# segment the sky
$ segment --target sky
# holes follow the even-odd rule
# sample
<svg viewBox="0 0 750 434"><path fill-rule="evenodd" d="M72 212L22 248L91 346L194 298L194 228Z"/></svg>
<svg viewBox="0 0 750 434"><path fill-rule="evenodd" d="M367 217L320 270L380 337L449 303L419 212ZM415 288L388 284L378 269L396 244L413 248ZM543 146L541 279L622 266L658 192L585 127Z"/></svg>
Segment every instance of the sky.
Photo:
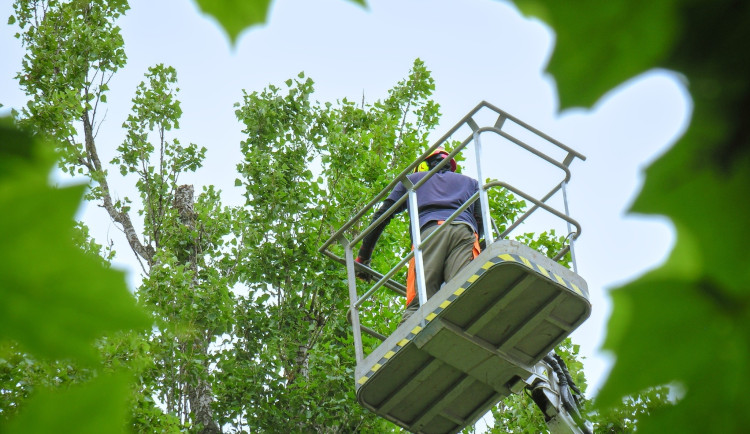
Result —
<svg viewBox="0 0 750 434"><path fill-rule="evenodd" d="M554 79L544 71L554 47L554 32L541 21L525 18L510 3L491 0L369 0L367 10L345 0L277 0L271 7L268 23L243 32L234 47L212 18L202 15L190 0L132 0L131 9L120 21L129 63L110 81L109 106L98 140L103 160L109 161L125 136L121 124L126 119L136 87L149 67L162 62L177 69L183 115L177 135L183 143L191 142L208 148L206 165L194 175L182 177L181 182L220 187L226 204L240 204L241 192L234 187L235 164L240 161L241 126L234 116L233 104L242 100L242 91L260 91L269 84L279 85L302 71L315 81L315 99L322 102L345 98L372 103L387 96L387 90L406 77L415 57L423 60L436 81L435 100L441 105L442 119L434 134L434 141L484 99L587 156L586 162L573 162L568 197L571 216L581 223L582 233L575 245L578 272L587 282L593 308L591 317L573 334L573 341L580 345L592 397L605 379L613 357L600 351L611 307L608 292L663 262L674 243L674 232L666 218L626 214L642 184L644 168L667 149L685 129L690 115L690 99L679 75L665 70L649 71L615 88L589 109L575 108L560 112ZM11 26L3 25L0 29L0 113L23 106L25 99L13 77L19 69L23 52ZM90 206L82 209L79 216L90 224L99 242L112 238L121 242L119 231L99 209ZM492 170L484 175L504 180L506 165L528 168L508 161L502 151L490 151L482 159ZM137 269L128 256L132 253L122 247L117 263L129 270L131 283L137 279ZM110 183L120 197L129 194L126 181ZM12 12L12 1L0 3L2 23ZM545 178L536 168L525 170L532 180ZM597 65L589 65L591 75L597 74Z"/></svg>

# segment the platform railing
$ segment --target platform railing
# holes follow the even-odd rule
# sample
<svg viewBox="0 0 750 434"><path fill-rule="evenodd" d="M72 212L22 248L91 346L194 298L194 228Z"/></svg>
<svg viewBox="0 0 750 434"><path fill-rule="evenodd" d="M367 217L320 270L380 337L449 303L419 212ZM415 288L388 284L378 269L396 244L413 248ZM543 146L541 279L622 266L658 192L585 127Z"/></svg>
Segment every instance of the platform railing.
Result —
<svg viewBox="0 0 750 434"><path fill-rule="evenodd" d="M484 233L479 235L488 245L498 239L504 239L535 212L541 209L566 222L568 230L567 243L552 259L559 261L569 250L575 271L574 243L581 231L580 225L569 216L566 187L571 177L569 166L574 159L586 160L584 156L547 135L494 106L486 102L481 102L414 162L407 167L360 211L337 231L319 248L319 252L346 266L350 303L348 316L353 328L357 364L364 358L361 332L383 340L387 337L370 328L361 325L359 311L363 304L372 298L379 289L385 288L404 296L407 288L392 278L414 257L415 263L417 297L421 306L427 301L422 258L422 252L441 232L447 224L441 225L422 241L419 227L417 189L470 144L474 143L476 158L476 172L478 180L483 180L482 149L481 135L492 133L504 138L561 171L565 176L539 199L503 181L491 181L481 185L480 189L444 222L448 224L478 200L480 204L484 225ZM355 261L354 249L356 245L397 210L402 207L406 200L411 235L414 248L387 272L383 274ZM495 188L505 189L523 198L533 204L525 213L516 219L501 233L496 229L489 205L489 190ZM412 183L407 177L426 158L435 150L444 145L460 128L468 126L472 133L450 152L448 156L416 183ZM349 241L346 237L347 232L384 199L401 182L408 192L396 201L384 214ZM502 129L508 120L565 152L565 156L560 162ZM357 289L356 272L364 272L376 279L375 283L360 296ZM485 108L498 115L493 126L480 127L474 117ZM564 210L560 211L545 203L561 190L563 194ZM334 243L338 243L344 248L344 258L329 250Z"/></svg>

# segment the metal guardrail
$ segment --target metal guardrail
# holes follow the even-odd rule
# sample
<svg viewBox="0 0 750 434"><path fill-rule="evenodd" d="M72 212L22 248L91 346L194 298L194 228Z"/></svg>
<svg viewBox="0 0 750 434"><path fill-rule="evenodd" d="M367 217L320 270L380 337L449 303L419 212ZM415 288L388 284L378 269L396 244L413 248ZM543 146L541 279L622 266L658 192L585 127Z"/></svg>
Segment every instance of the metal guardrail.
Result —
<svg viewBox="0 0 750 434"><path fill-rule="evenodd" d="M542 197L538 199L505 182L492 181L482 185L480 190L446 220L448 224L479 199L484 223L484 240L488 245L497 239L503 239L535 212L542 209L567 223L569 243L553 257L557 261L570 251L574 270L576 269L573 245L581 232L580 224L569 216L566 187L571 177L569 166L575 159L585 160L584 156L556 140L487 102L483 101L465 116L422 155L405 169L361 210L337 231L319 248L319 252L346 266L350 296L350 306L348 316L353 327L356 357L358 363L364 358L361 331L382 340L384 336L376 331L360 325L359 308L381 288L385 287L404 296L407 288L402 284L391 279L414 257L417 280L417 293L421 306L427 301L422 262L422 251L441 231L445 225L439 227L422 241L420 232L418 214L417 189L468 145L474 142L478 179L483 180L481 135L489 133L496 134L565 173L563 179ZM414 249L403 258L390 270L384 274L354 261L353 248L374 229L403 205L406 200ZM503 188L534 204L526 212L515 220L501 233L493 234L494 222L489 208L488 191L494 188ZM417 183L413 185L406 176L414 172L415 167L435 150L446 143L463 126L468 126L472 133L452 150L446 158ZM387 196L399 183L403 183L408 192L398 200L380 217L352 239L348 240L345 234ZM565 156L561 161L553 158L502 129L508 120L565 152ZM378 280L361 296L357 293L355 271L364 271ZM494 125L480 128L474 117L483 110L489 110L497 115ZM563 192L564 211L559 211L545 203L559 191ZM343 246L345 254L343 258L328 249L337 242Z"/></svg>

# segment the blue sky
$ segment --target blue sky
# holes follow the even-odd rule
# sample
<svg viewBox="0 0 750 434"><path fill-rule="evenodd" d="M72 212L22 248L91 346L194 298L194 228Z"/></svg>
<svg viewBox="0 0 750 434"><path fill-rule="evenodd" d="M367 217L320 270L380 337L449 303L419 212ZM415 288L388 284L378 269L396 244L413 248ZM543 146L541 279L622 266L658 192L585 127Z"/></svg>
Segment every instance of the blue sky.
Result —
<svg viewBox="0 0 750 434"><path fill-rule="evenodd" d="M664 260L673 243L673 232L666 219L625 214L641 185L643 168L677 139L689 119L690 101L679 75L666 71L650 71L614 89L591 109L571 109L559 114L555 81L543 71L554 46L554 33L541 22L523 17L510 3L490 0L371 0L367 11L344 0L279 0L272 5L268 24L243 32L234 48L211 18L202 16L190 0L133 0L128 14L120 20L129 64L111 80L108 111L98 141L107 162L125 135L120 126L126 117L134 91L148 67L161 62L177 68L183 112L179 139L208 147L208 158L203 170L180 181L199 185L214 184L223 190L225 201L239 203L240 192L233 188L236 163L240 157L241 128L234 115L233 104L241 100L242 90L260 90L270 83L279 84L303 71L316 82L316 100L329 101L344 98L371 103L386 96L387 90L406 76L415 58L423 59L436 81L435 98L442 108L442 123L435 132L435 140L482 100L486 100L588 156L587 162L575 162L569 192L571 214L583 225L582 235L576 246L579 274L587 281L593 306L592 316L572 337L581 345L592 393L601 384L612 361L598 351L605 334L606 322L610 309L608 290L636 277ZM0 102L6 106L0 112L23 105L24 98L12 76L19 70L22 53L11 26L0 27ZM119 232L99 210L89 206L81 214L101 241L109 237L119 241ZM122 247L118 262L132 270L128 250ZM113 187L121 197L127 194L126 182L114 182ZM0 16L7 17L12 13L10 1L0 5ZM597 74L597 65L588 65L591 75ZM503 171L489 175L502 179Z"/></svg>

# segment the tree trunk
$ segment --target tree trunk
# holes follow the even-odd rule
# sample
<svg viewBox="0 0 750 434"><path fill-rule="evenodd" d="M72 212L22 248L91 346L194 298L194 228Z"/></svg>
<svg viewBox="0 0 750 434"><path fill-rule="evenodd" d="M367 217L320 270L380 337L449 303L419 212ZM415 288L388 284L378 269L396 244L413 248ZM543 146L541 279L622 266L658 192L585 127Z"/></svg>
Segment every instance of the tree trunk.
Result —
<svg viewBox="0 0 750 434"><path fill-rule="evenodd" d="M211 384L203 375L208 369L202 364L202 371L189 381L187 389L189 401L194 423L202 425L201 434L218 434L222 432L220 426L213 420L213 412L211 405L214 399ZM195 349L200 351L207 352L207 346L202 346L206 349ZM201 345L196 342L196 346Z"/></svg>
<svg viewBox="0 0 750 434"><path fill-rule="evenodd" d="M202 426L201 434L216 434L221 433L221 428L214 420L211 405L214 399L211 384L207 379L208 367L202 363L199 372L192 371L188 378L187 391L188 399L194 423ZM190 185L180 185L176 191L174 204L180 216L180 222L191 230L195 230L196 215L194 209L194 187ZM198 248L196 240L192 240L186 248L186 264L194 273L193 283L197 283L198 261ZM208 339L204 339L204 333L199 332L191 338L193 342L187 343L186 347L191 347L194 353L203 356L208 354ZM204 361L205 357L201 357Z"/></svg>

